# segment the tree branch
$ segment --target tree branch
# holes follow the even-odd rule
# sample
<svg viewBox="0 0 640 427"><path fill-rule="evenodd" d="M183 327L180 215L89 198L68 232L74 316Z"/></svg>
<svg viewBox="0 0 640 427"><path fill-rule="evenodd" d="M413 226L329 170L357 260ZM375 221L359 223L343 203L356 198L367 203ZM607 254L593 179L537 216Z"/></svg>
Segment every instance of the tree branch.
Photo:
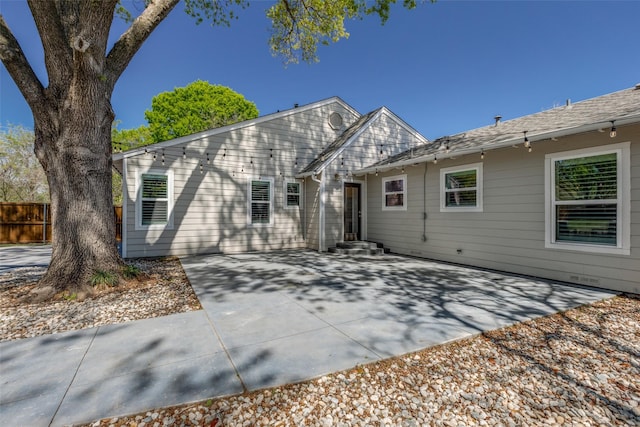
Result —
<svg viewBox="0 0 640 427"><path fill-rule="evenodd" d="M166 17L180 0L153 0L145 9L139 17L135 19L131 26L124 32L115 44L107 56L106 75L110 84L114 85L133 57L147 38L153 31Z"/></svg>
<svg viewBox="0 0 640 427"><path fill-rule="evenodd" d="M44 52L45 66L48 74L49 86L54 82L67 82L71 79L72 61L72 53L70 45L66 40L64 29L61 21L60 12L53 1L47 0L28 0L28 4L40 37Z"/></svg>
<svg viewBox="0 0 640 427"><path fill-rule="evenodd" d="M29 63L21 47L4 20L4 16L0 15L0 59L19 89L32 110L35 110L43 98L44 92L44 88Z"/></svg>

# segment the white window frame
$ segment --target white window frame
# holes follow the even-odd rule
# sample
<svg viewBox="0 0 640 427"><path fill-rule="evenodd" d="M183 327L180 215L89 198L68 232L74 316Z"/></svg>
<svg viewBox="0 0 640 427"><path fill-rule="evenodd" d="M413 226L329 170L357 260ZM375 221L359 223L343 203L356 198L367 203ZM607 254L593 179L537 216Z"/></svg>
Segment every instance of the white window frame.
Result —
<svg viewBox="0 0 640 427"><path fill-rule="evenodd" d="M388 177L382 178L382 211L406 211L407 209L408 194L407 189L407 174ZM386 206L386 199L388 194L403 194L403 206ZM403 191L397 192L386 192L386 183L390 181L396 181L401 179L403 182Z"/></svg>
<svg viewBox="0 0 640 427"><path fill-rule="evenodd" d="M248 226L257 228L262 227L269 227L273 226L274 218L274 178L256 177L249 177L247 184L247 222ZM252 181L269 182L269 192L270 196L268 202L263 202L269 204L269 223L253 223L252 220Z"/></svg>
<svg viewBox="0 0 640 427"><path fill-rule="evenodd" d="M483 163L479 163L476 163L440 169L440 212L483 212ZM446 206L446 196L447 192L446 187L446 175L452 173L464 171L476 171L476 187L465 188L464 191L470 191L475 189L476 193L476 206Z"/></svg>
<svg viewBox="0 0 640 427"><path fill-rule="evenodd" d="M622 143L548 154L545 157L545 248L608 254L630 255L630 206L631 202L630 181L630 141ZM556 241L555 176L555 162L559 160L594 156L607 154L616 153L617 157L617 188L618 192L616 200L617 208L616 246L601 245L594 243L588 243Z"/></svg>
<svg viewBox="0 0 640 427"><path fill-rule="evenodd" d="M162 230L174 228L174 217L173 213L174 201L174 175L172 170L165 170L149 169L151 170L140 171L136 176L136 194L135 217L135 230L149 230L158 229ZM142 225L142 202L143 176L145 175L163 175L167 176L167 222L163 224L156 224ZM165 200L163 199L153 199L156 200Z"/></svg>
<svg viewBox="0 0 640 427"><path fill-rule="evenodd" d="M284 201L283 199L285 209L297 209L302 208L303 201L302 194L302 186L301 182L293 180L285 180L284 185ZM299 199L297 205L288 205L288 196L291 195L298 195ZM288 184L296 184L298 187L298 193L288 193Z"/></svg>

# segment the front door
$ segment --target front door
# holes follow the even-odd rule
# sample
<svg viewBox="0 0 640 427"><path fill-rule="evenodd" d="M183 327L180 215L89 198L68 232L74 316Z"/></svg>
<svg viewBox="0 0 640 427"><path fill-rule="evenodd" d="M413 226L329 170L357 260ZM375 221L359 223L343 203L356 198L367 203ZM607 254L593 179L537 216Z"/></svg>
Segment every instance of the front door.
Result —
<svg viewBox="0 0 640 427"><path fill-rule="evenodd" d="M357 183L344 183L344 240L346 241L361 240L361 184Z"/></svg>

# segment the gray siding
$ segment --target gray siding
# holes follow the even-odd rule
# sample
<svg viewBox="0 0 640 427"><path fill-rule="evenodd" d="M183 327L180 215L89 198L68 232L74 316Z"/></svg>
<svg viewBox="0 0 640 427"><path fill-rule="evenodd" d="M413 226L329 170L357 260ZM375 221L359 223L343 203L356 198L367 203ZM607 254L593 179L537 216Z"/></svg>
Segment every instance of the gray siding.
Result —
<svg viewBox="0 0 640 427"><path fill-rule="evenodd" d="M331 247L344 240L344 213L343 182L353 181L362 183L363 198L361 203L366 204L367 176L354 176L353 171L363 168L411 148L421 143L415 134L400 124L389 114L384 109L378 118L357 137L324 171L327 175L326 194L327 200L325 234L327 247ZM364 205L362 217L363 225L362 235L366 236L366 209Z"/></svg>
<svg viewBox="0 0 640 427"><path fill-rule="evenodd" d="M624 291L640 293L640 126L618 128L618 137L612 140L607 133L593 132L562 138L557 141L535 143L532 154L521 148L507 148L487 152L483 161L477 154L412 167L405 167L408 178L408 211L382 211L381 177L397 175L399 171L392 171L376 177L369 174L368 199L368 239L383 243L394 252L582 284ZM631 140L631 255L609 255L545 248L545 185L544 172L545 154L606 145ZM483 162L484 192L484 212L440 212L440 168L469 164ZM427 219L423 221L423 212L427 213Z"/></svg>
<svg viewBox="0 0 640 427"><path fill-rule="evenodd" d="M285 208L285 181L295 179L294 175L307 164L339 134L328 125L329 114L336 110L345 118L345 126L357 119L351 111L337 101L250 126L164 148L164 166L162 162L162 149L157 148L155 162L152 153L126 158L126 248L128 257L176 255L223 252L229 253L300 248L305 247L304 208L314 205L305 200L299 209ZM149 169L174 172L173 205L174 229L136 229L136 178ZM248 225L248 183L250 178L273 179L273 225L267 228ZM186 159L183 159L183 146L186 150ZM303 186L303 198L307 197Z"/></svg>

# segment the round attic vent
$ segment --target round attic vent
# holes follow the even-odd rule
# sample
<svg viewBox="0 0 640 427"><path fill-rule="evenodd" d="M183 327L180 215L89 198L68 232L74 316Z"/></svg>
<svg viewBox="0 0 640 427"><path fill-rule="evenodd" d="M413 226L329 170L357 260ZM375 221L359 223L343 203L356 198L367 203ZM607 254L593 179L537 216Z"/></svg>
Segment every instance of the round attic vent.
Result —
<svg viewBox="0 0 640 427"><path fill-rule="evenodd" d="M336 112L334 112L330 114L329 119L329 123L332 128L332 129L337 130L341 128L343 123L343 119L341 115Z"/></svg>

